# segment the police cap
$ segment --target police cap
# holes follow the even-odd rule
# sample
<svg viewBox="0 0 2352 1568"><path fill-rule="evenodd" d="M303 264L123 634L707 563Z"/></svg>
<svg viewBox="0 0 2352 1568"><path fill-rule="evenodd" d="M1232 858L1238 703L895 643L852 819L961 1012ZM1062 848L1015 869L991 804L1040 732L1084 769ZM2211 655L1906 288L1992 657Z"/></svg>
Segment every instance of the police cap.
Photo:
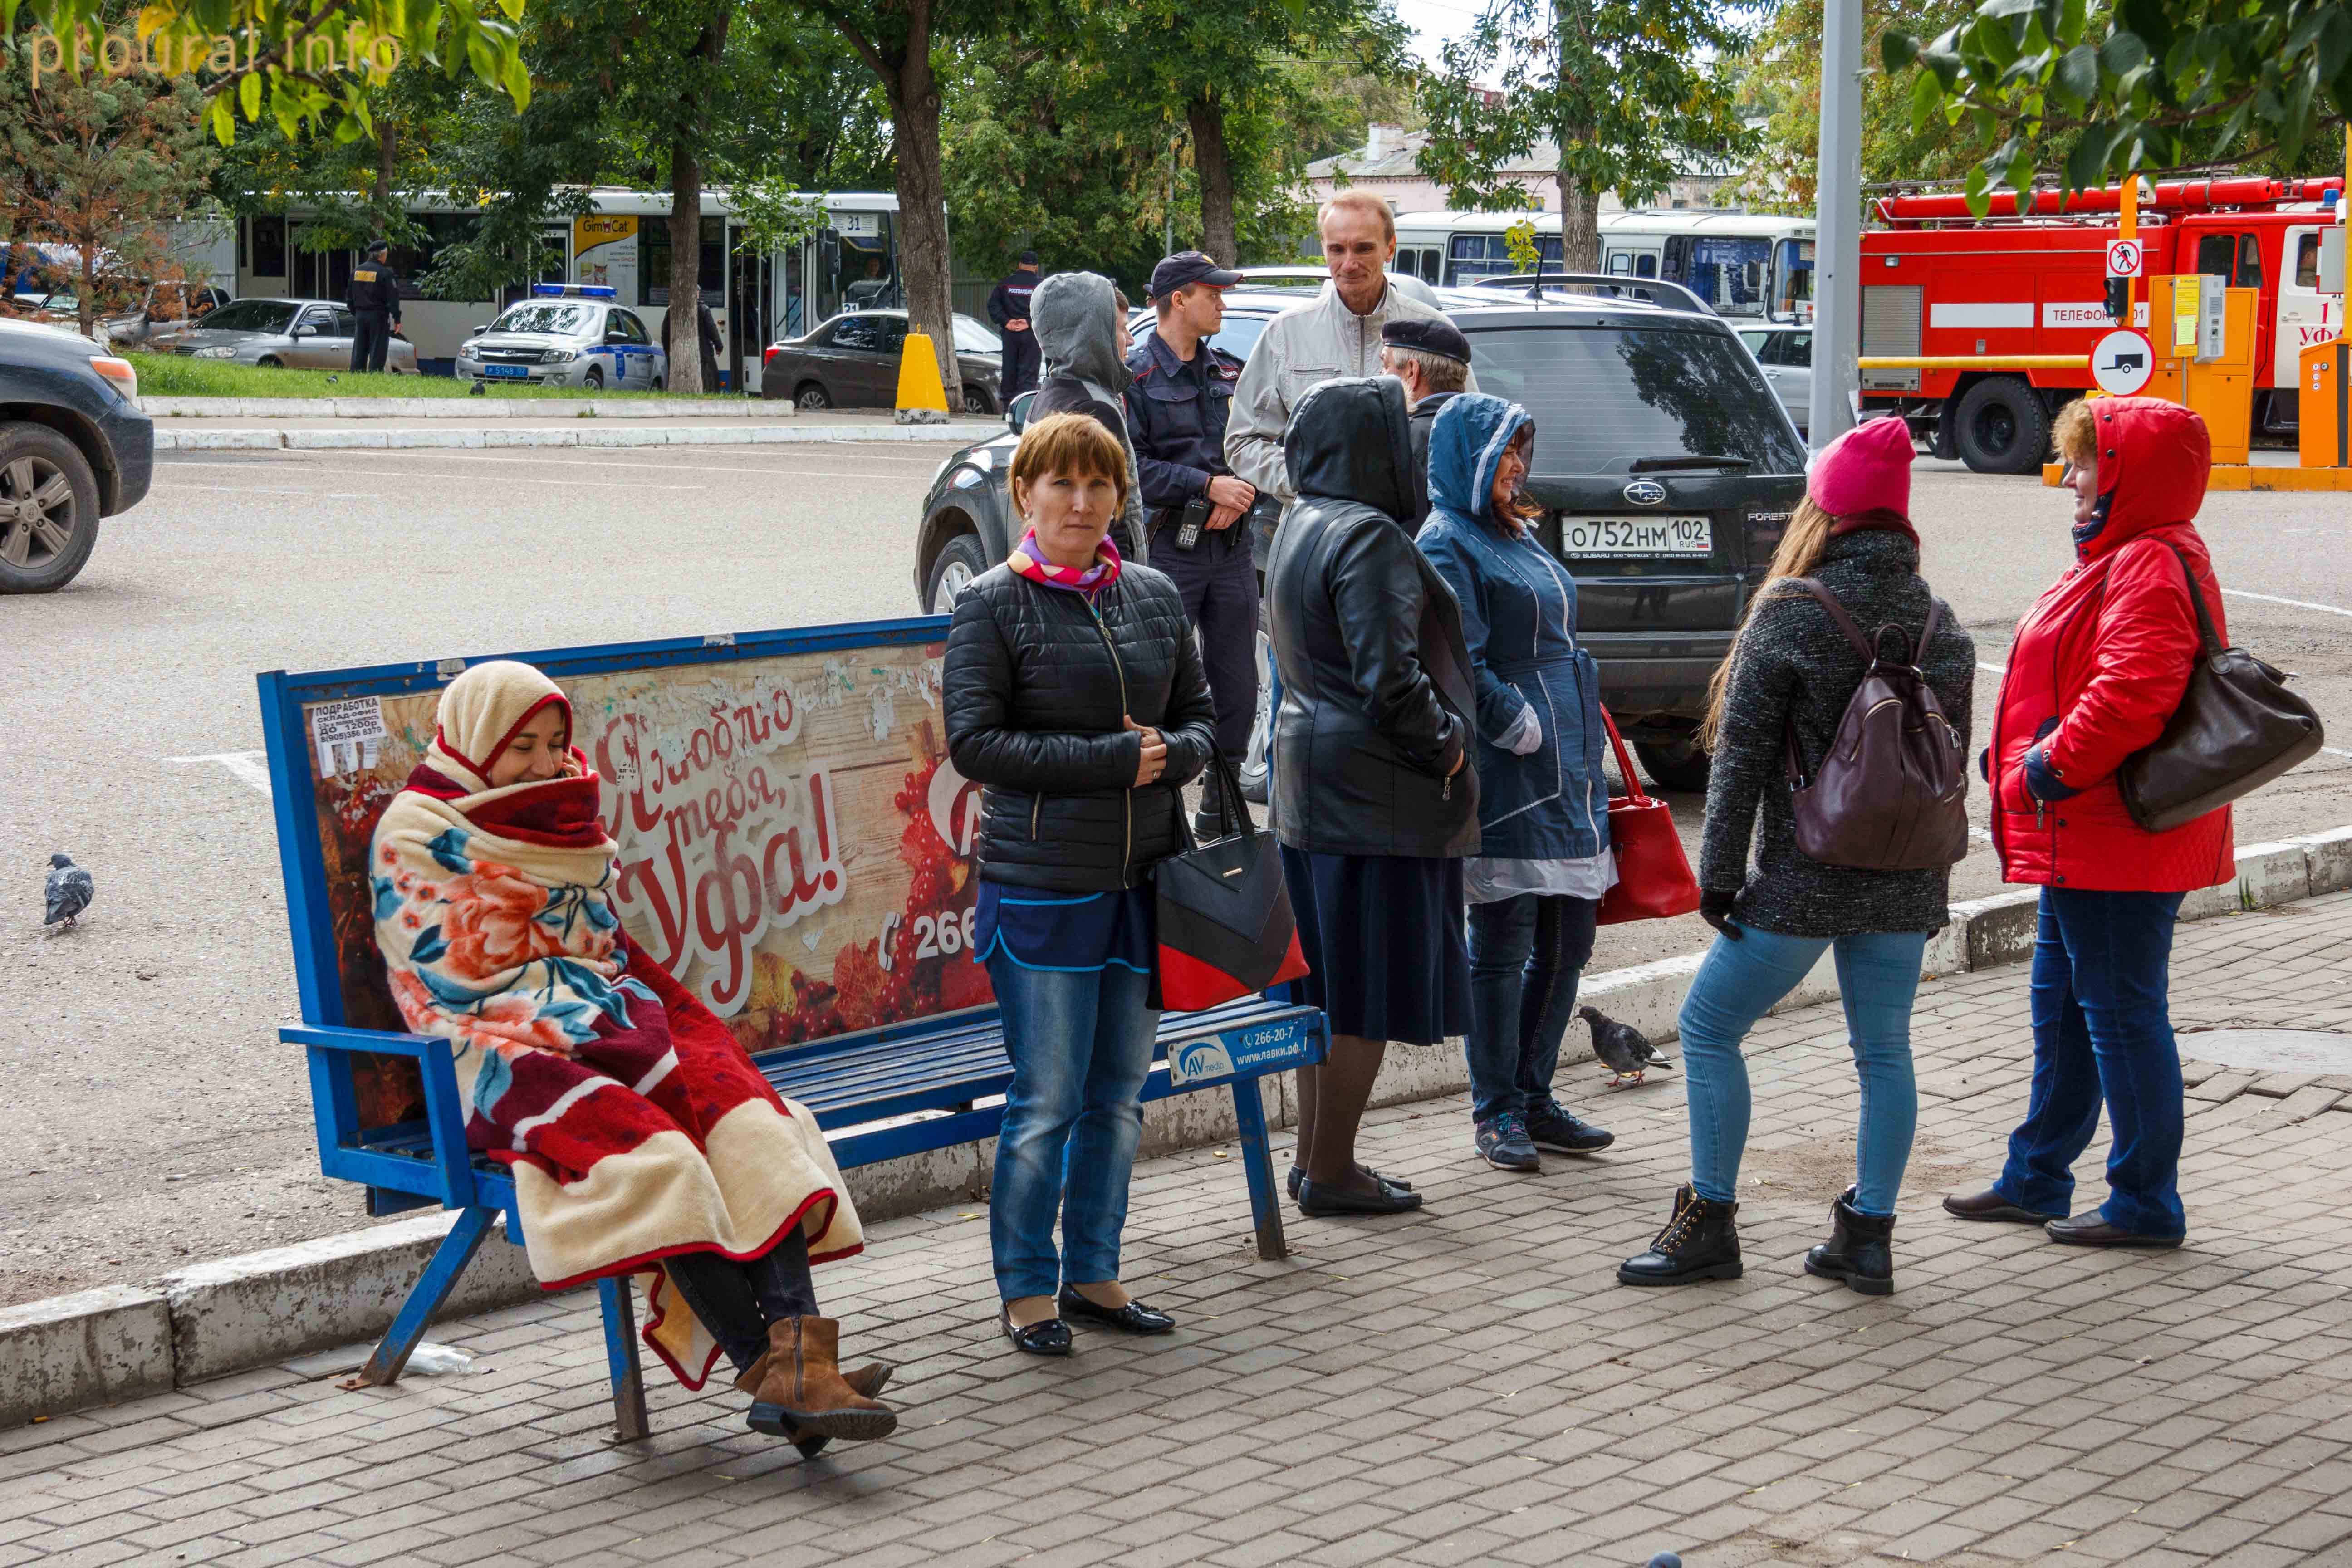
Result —
<svg viewBox="0 0 2352 1568"><path fill-rule="evenodd" d="M1156 265L1150 279L1150 294L1154 300L1163 299L1177 289L1202 282L1216 288L1230 288L1243 281L1240 272L1220 268L1211 257L1196 249L1170 255Z"/></svg>

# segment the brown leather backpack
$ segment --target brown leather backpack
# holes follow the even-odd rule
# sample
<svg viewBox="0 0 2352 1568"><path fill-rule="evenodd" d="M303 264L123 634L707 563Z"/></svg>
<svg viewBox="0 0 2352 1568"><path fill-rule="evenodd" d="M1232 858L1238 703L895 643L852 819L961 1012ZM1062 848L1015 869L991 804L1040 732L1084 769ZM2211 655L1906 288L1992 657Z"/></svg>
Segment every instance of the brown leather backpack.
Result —
<svg viewBox="0 0 2352 1568"><path fill-rule="evenodd" d="M1889 623L1868 639L1849 614L1818 579L1790 580L1820 602L1868 666L1817 772L1804 774L1792 722L1785 732L1785 766L1791 795L1797 847L1810 858L1824 864L1875 870L1942 869L1964 858L1968 846L1967 777L1962 740L1950 726L1919 667L1938 623L1941 606L1931 597L1927 620L1915 645L1902 626ZM1890 660L1880 651L1890 637L1899 639L1900 656Z"/></svg>

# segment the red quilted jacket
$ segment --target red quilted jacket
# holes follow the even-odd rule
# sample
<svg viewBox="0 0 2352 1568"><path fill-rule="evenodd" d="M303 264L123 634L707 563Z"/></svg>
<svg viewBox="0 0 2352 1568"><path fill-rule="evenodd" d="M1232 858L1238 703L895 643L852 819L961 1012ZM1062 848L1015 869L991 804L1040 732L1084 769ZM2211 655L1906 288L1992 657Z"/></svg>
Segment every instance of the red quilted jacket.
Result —
<svg viewBox="0 0 2352 1568"><path fill-rule="evenodd" d="M2126 397L2098 402L2098 481L2106 508L2104 524L2078 530L2078 560L2020 622L2002 682L1990 745L1993 837L2006 881L2105 890L2187 891L2227 881L2234 876L2231 812L2226 806L2168 833L2148 833L2129 820L2114 775L2124 759L2155 741L2182 696L2200 639L2186 579L2169 543L2186 553L2216 629L2227 641L2221 598L2203 542L2191 521L2201 504L2210 468L2210 443L2202 420L2179 405ZM2062 801L2037 802L2025 787L2022 761L2039 739L2059 780L2082 793Z"/></svg>

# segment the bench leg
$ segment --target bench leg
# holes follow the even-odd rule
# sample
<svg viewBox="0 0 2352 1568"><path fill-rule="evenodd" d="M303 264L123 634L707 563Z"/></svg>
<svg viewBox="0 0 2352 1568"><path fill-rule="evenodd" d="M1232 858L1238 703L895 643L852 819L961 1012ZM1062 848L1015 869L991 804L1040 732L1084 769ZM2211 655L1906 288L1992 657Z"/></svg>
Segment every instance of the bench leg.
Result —
<svg viewBox="0 0 2352 1568"><path fill-rule="evenodd" d="M1237 1078L1232 1084L1259 1254L1264 1260L1280 1260L1288 1255L1273 1172L1268 1131L1260 1097L1260 1079Z"/></svg>
<svg viewBox="0 0 2352 1568"><path fill-rule="evenodd" d="M629 1279L607 1278L598 1281L614 1403L616 1441L627 1442L646 1438L649 1429Z"/></svg>
<svg viewBox="0 0 2352 1568"><path fill-rule="evenodd" d="M403 1305L389 1330L359 1373L342 1385L348 1387L388 1385L395 1382L423 1335L433 1315L437 1312L486 1238L499 1211L488 1207L471 1206L464 1209Z"/></svg>

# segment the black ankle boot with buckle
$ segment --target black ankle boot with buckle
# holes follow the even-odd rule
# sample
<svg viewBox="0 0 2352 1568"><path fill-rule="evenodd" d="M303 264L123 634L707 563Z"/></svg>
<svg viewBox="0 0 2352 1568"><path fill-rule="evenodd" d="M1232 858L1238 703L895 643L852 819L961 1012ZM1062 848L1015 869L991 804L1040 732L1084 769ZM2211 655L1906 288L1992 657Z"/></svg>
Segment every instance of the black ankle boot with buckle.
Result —
<svg viewBox="0 0 2352 1568"><path fill-rule="evenodd" d="M1637 1286L1661 1286L1705 1280L1739 1279L1743 1270L1734 1219L1738 1205L1704 1199L1688 1184L1677 1188L1673 1215L1644 1254L1622 1263L1617 1272L1621 1283Z"/></svg>
<svg viewBox="0 0 2352 1568"><path fill-rule="evenodd" d="M1893 1215L1873 1215L1861 1213L1853 1206L1857 1189L1850 1186L1833 1204L1832 1213L1832 1230L1828 1241L1809 1250L1804 1264L1806 1272L1816 1277L1842 1280L1859 1294L1881 1296L1892 1293L1891 1235L1895 1222Z"/></svg>

